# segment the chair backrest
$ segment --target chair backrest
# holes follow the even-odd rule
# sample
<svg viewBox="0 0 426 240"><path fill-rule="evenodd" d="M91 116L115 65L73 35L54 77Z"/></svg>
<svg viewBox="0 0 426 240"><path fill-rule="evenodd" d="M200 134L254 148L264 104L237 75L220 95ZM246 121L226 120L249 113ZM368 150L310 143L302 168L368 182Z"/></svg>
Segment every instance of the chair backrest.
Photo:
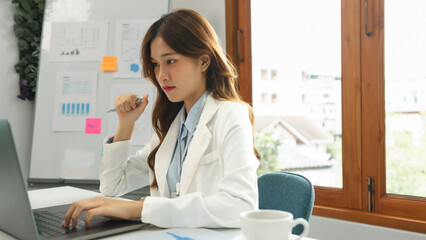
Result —
<svg viewBox="0 0 426 240"><path fill-rule="evenodd" d="M310 181L301 175L284 172L271 172L263 175L258 178L259 200L259 209L266 209L283 210L292 213L294 218L304 218L309 222L313 207L315 195L313 186ZM293 233L298 235L303 232L303 227L299 225L293 229Z"/></svg>

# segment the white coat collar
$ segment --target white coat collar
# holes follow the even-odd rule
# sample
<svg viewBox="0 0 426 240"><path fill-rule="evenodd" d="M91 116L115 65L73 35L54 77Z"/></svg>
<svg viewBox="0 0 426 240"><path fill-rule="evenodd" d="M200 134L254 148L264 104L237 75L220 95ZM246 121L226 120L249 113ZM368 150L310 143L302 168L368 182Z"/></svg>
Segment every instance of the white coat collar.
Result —
<svg viewBox="0 0 426 240"><path fill-rule="evenodd" d="M188 149L188 153L184 164L183 165L180 185L181 195L185 194L195 173L201 159L211 140L212 135L207 127L207 123L213 118L222 101L214 99L210 93L207 98L205 106L201 115L200 120L190 145ZM184 113L182 109L177 115L172 123L166 136L156 155L155 167L155 172L160 196L170 197L169 186L168 188L166 177L174 149L179 133L180 115Z"/></svg>

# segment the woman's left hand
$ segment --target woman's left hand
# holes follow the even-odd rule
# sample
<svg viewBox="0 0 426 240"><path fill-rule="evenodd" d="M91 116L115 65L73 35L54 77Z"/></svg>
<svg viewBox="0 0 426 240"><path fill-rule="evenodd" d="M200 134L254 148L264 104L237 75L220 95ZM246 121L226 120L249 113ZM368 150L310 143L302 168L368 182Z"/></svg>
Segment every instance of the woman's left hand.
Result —
<svg viewBox="0 0 426 240"><path fill-rule="evenodd" d="M136 219L141 218L141 214L143 205L143 201L129 201L112 199L98 196L96 197L79 201L73 203L65 215L64 220L62 223L62 227L68 227L72 220L72 226L74 229L77 225L77 221L80 215L85 211L87 211L84 221L87 228L88 227L93 216L101 215L109 218L128 219Z"/></svg>

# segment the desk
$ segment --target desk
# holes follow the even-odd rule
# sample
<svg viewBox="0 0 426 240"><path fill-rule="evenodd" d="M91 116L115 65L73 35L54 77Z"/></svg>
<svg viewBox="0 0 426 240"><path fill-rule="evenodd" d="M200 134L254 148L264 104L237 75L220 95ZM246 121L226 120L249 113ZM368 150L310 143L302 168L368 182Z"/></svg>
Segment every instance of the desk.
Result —
<svg viewBox="0 0 426 240"><path fill-rule="evenodd" d="M47 207L68 204L70 204L76 201L101 195L102 194L91 191L73 187L66 186L64 187L60 187L36 190L28 191L29 198L33 209L37 209ZM134 239L145 235L149 235L156 232L165 230L154 226L149 226L149 227L139 230L103 238L103 239L114 240ZM212 229L215 231L221 232L230 236L234 236L233 240L244 240L244 237L242 237L240 229ZM14 240L16 239L0 231L0 239L5 240ZM304 240L313 240L315 239L309 238L304 238Z"/></svg>

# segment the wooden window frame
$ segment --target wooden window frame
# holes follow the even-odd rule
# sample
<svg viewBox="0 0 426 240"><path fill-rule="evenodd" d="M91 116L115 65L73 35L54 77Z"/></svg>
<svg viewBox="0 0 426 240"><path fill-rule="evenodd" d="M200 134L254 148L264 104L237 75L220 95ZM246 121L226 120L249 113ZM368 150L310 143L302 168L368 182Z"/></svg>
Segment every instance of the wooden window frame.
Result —
<svg viewBox="0 0 426 240"><path fill-rule="evenodd" d="M426 233L426 198L420 198L386 194L385 168L384 113L384 30L384 0L369 1L369 28L375 33L369 38L364 32L364 0L341 0L342 40L342 112L342 125L343 185L342 189L315 186L316 199L313 214L321 216L412 231ZM226 45L227 53L239 70L241 95L248 103L252 104L251 25L251 19L250 0L225 0L226 28ZM367 177L372 177L376 180L375 193L375 212L368 212L366 197L367 188L366 181ZM240 61L239 57L244 57L244 62Z"/></svg>

